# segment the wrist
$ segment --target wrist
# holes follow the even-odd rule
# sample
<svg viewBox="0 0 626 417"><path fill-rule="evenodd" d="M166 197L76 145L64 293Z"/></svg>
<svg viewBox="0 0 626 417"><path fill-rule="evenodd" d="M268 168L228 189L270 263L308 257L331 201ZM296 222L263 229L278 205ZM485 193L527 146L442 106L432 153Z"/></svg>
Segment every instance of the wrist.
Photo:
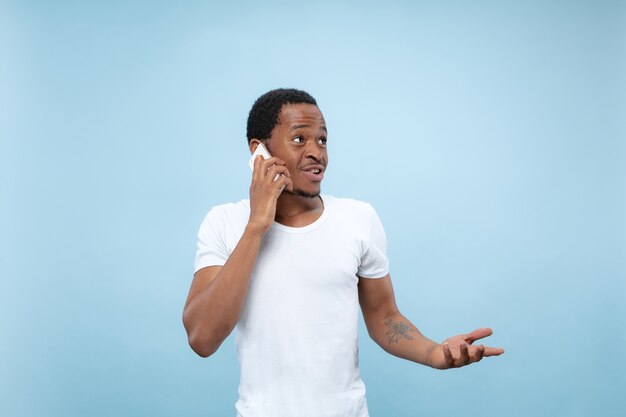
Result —
<svg viewBox="0 0 626 417"><path fill-rule="evenodd" d="M262 239L269 229L269 227L265 225L255 222L249 221L244 230L244 235L247 235L251 237Z"/></svg>
<svg viewBox="0 0 626 417"><path fill-rule="evenodd" d="M441 349L441 345L435 342L433 342L433 344L427 348L426 353L426 361L425 365L435 369L442 369L440 365L436 359L436 351L437 349Z"/></svg>

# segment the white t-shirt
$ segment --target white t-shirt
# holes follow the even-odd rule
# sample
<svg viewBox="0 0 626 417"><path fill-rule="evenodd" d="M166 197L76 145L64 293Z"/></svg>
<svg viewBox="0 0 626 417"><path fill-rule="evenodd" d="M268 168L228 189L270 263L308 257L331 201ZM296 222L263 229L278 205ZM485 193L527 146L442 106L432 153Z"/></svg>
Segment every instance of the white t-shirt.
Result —
<svg viewBox="0 0 626 417"><path fill-rule="evenodd" d="M239 322L236 327L236 342L240 368L239 398L235 406L239 417L368 417L364 386L358 367L357 329L358 325L358 276L365 278L382 278L389 272L386 252L386 239L382 225L372 206L359 201L322 195L324 210L320 218L308 226L296 228L274 223L263 239ZM214 207L206 216L199 230L195 270L214 265L223 265L236 246L248 221L250 212L249 199Z"/></svg>

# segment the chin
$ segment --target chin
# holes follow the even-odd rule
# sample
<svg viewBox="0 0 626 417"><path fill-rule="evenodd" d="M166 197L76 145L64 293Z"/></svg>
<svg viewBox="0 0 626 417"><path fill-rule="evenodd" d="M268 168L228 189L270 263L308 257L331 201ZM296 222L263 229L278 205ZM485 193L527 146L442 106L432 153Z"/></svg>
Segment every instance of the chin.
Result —
<svg viewBox="0 0 626 417"><path fill-rule="evenodd" d="M300 189L295 189L289 193L291 193L291 194L308 198L315 198L319 196L320 194L320 189L317 190L312 192Z"/></svg>

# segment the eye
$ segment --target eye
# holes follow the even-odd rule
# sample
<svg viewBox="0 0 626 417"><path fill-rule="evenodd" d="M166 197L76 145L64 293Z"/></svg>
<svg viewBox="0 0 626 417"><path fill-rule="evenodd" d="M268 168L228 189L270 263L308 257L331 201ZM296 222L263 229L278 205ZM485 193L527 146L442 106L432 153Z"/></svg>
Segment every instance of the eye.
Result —
<svg viewBox="0 0 626 417"><path fill-rule="evenodd" d="M295 136L292 140L295 142L299 143L303 143L304 139L302 136Z"/></svg>
<svg viewBox="0 0 626 417"><path fill-rule="evenodd" d="M325 137L321 137L318 139L318 143L321 145L326 146L327 140L327 138Z"/></svg>

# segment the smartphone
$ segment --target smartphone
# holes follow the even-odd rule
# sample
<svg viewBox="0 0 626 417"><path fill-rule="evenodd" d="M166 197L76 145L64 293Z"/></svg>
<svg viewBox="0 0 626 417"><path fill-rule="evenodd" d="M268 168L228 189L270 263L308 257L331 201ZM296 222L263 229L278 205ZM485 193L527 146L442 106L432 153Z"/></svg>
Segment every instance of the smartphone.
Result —
<svg viewBox="0 0 626 417"><path fill-rule="evenodd" d="M254 162L258 155L260 155L265 159L269 159L271 156L266 148L263 143L259 143L254 152L251 156L249 160L249 165L251 170L254 170Z"/></svg>
<svg viewBox="0 0 626 417"><path fill-rule="evenodd" d="M258 155L260 155L265 159L269 159L271 156L266 148L263 143L259 143L259 144L251 156L249 160L249 165L251 170L254 170L254 162ZM273 181L275 181L283 174L277 174Z"/></svg>

